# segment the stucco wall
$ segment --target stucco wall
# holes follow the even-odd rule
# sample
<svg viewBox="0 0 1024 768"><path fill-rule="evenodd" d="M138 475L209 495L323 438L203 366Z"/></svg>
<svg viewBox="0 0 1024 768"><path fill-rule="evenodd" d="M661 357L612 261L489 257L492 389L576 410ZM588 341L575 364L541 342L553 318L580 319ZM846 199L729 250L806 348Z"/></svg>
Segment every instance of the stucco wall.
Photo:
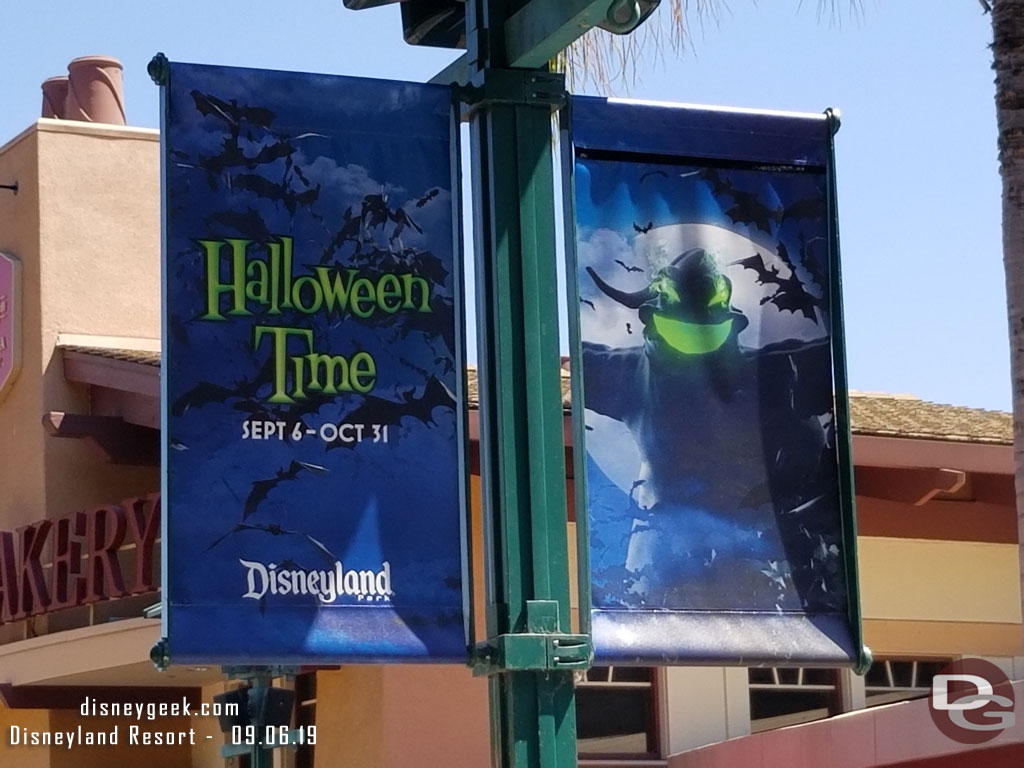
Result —
<svg viewBox="0 0 1024 768"><path fill-rule="evenodd" d="M401 665L383 667L385 739L384 760L377 764L384 768L409 768L413 766L444 766L448 768L478 768L489 765L490 754L489 737L490 731L488 687L486 678L475 678L466 666Z"/></svg>
<svg viewBox="0 0 1024 768"><path fill-rule="evenodd" d="M406 768L410 766L444 766L448 768L478 768L489 764L489 717L486 679L472 677L468 668L454 666L393 665L389 666L348 666L336 671L318 672L316 768Z"/></svg>
<svg viewBox="0 0 1024 768"><path fill-rule="evenodd" d="M156 131L42 119L0 149L0 183L19 183L18 195L0 189L0 249L20 259L23 273L22 365L19 377L0 407L0 437L5 447L0 473L2 527L7 529L86 506L154 490L159 482L157 470L106 466L83 441L48 438L40 423L45 410L88 413L88 389L65 382L60 354L54 351L58 332L159 338L160 307L159 141Z"/></svg>
<svg viewBox="0 0 1024 768"><path fill-rule="evenodd" d="M141 765L147 768L192 768L192 747L189 743L157 744L156 741L180 740L193 728L192 719L186 717L170 718L166 717L153 720L118 717L82 717L77 710L56 710L51 712L48 729L53 733L60 731L75 731L79 725L86 731L110 733L116 726L118 745L83 745L68 749L61 747L50 747L50 768L107 768L124 765ZM188 735L185 739L190 742L195 735ZM136 729L133 743L132 728ZM148 734L149 744L143 743Z"/></svg>
<svg viewBox="0 0 1024 768"><path fill-rule="evenodd" d="M39 240L41 321L42 398L45 409L88 413L87 389L66 384L60 355L55 349L58 333L69 333L156 338L160 337L160 245L159 146L157 131L42 120L37 125L39 168L38 176L40 215ZM50 515L157 489L157 470L109 466L98 461L91 448L79 440L46 439L46 505Z"/></svg>
<svg viewBox="0 0 1024 768"><path fill-rule="evenodd" d="M208 717L194 716L191 720L191 726L196 732L196 743L191 750L191 768L223 768L226 764L220 752L221 748L229 739L221 732L218 719L212 716ZM234 683L230 685L226 682L202 687L201 701L208 704L213 702L213 697L235 687Z"/></svg>
<svg viewBox="0 0 1024 768"><path fill-rule="evenodd" d="M961 541L936 541L879 537L860 537L858 543L862 604L866 641L877 656L968 655L982 654L1012 656L1018 652L1020 640L1021 600L1017 578L1018 548L1015 544Z"/></svg>
<svg viewBox="0 0 1024 768"><path fill-rule="evenodd" d="M39 384L43 364L40 338L39 259L39 190L37 180L38 135L33 129L17 137L0 149L0 183L19 183L18 195L0 189L0 250L18 259L22 266L22 361L20 374L0 403L0 445L4 446L0 463L0 510L4 528L16 527L44 516L44 497L43 432L40 426L43 397Z"/></svg>
<svg viewBox="0 0 1024 768"><path fill-rule="evenodd" d="M40 732L49 730L50 714L47 710L8 709L0 705L0 766L17 766L17 768L49 768L51 746L26 746L19 744L11 745L11 728L19 728L19 735L24 733L21 729Z"/></svg>
<svg viewBox="0 0 1024 768"><path fill-rule="evenodd" d="M315 768L363 768L367 766L383 766L383 689L382 682L384 666L348 666L336 671L322 671L317 673L317 741L315 751Z"/></svg>

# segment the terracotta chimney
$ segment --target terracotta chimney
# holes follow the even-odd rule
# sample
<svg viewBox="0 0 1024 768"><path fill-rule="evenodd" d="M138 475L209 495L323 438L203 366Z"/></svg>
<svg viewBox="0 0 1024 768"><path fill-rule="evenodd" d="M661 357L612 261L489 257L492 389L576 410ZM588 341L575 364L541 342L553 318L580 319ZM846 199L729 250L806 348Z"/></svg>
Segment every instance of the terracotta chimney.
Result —
<svg viewBox="0 0 1024 768"><path fill-rule="evenodd" d="M42 84L43 99L41 116L45 118L55 118L60 119L64 118L64 109L69 87L68 77L64 75L47 79Z"/></svg>
<svg viewBox="0 0 1024 768"><path fill-rule="evenodd" d="M63 115L65 119L122 125L126 124L123 96L122 64L116 59L103 56L87 56L72 60L68 66L69 86Z"/></svg>

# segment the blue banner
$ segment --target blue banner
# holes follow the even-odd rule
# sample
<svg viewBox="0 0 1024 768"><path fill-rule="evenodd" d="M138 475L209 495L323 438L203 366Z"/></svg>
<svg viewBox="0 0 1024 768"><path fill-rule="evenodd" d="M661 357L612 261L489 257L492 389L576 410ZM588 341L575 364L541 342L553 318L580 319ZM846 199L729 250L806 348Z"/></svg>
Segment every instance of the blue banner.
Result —
<svg viewBox="0 0 1024 768"><path fill-rule="evenodd" d="M447 87L172 63L163 93L164 251L164 624L172 661L239 664L464 661L467 647L463 608L464 402L455 142L450 93Z"/></svg>
<svg viewBox="0 0 1024 768"><path fill-rule="evenodd" d="M578 98L572 104L573 174L576 217L576 350L584 407L575 410L585 457L587 551L591 580L590 618L598 660L618 664L851 664L861 653L855 579L852 490L840 467L850 445L847 426L837 422L836 402L847 398L832 363L842 357L839 309L832 301L838 263L830 164L833 125L825 115L776 114Z"/></svg>

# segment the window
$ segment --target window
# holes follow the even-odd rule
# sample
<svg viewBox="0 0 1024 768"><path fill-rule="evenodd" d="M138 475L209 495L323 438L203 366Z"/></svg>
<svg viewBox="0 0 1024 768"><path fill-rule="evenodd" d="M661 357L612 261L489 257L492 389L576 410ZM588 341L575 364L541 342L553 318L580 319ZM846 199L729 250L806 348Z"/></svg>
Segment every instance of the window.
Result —
<svg viewBox="0 0 1024 768"><path fill-rule="evenodd" d="M585 672L585 678L577 683L576 697L578 742L577 747L579 756L591 758L655 758L659 756L656 705L653 668L635 667L594 667Z"/></svg>
<svg viewBox="0 0 1024 768"><path fill-rule="evenodd" d="M837 669L765 667L749 669L749 680L751 728L753 733L825 718L841 711Z"/></svg>
<svg viewBox="0 0 1024 768"><path fill-rule="evenodd" d="M933 660L912 660L891 659L874 661L865 678L865 691L866 703L868 707L928 696L930 691L932 679L951 661L947 659Z"/></svg>

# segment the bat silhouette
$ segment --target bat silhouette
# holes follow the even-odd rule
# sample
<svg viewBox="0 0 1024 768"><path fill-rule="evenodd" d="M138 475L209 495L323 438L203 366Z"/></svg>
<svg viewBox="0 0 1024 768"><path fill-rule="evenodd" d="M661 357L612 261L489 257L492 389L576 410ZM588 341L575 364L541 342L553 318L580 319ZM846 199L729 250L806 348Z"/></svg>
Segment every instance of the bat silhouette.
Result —
<svg viewBox="0 0 1024 768"><path fill-rule="evenodd" d="M698 172L697 176L708 184L713 194L717 199L723 196L732 197L732 205L725 212L734 223L742 223L753 224L759 229L771 235L771 222L778 224L782 221L783 208L770 209L761 202L756 194L736 189L727 179L723 179L715 168L706 168Z"/></svg>
<svg viewBox="0 0 1024 768"><path fill-rule="evenodd" d="M669 178L666 172L659 170L655 170L643 173L640 178L641 184L648 177L652 176L659 175L665 178Z"/></svg>
<svg viewBox="0 0 1024 768"><path fill-rule="evenodd" d="M279 159L290 158L298 150L287 140L283 139L273 144L263 146L255 156L250 161L248 167L254 168L258 165L274 162Z"/></svg>
<svg viewBox="0 0 1024 768"><path fill-rule="evenodd" d="M241 400L252 399L256 397L260 389L273 376L274 366L273 358L269 358L252 379L244 379L235 383L231 388L205 381L200 381L191 389L179 396L171 406L172 413L177 416L184 414L190 407L200 407L212 403L226 403L229 399L237 398Z"/></svg>
<svg viewBox="0 0 1024 768"><path fill-rule="evenodd" d="M401 207L388 211L388 218L396 224L389 240L393 241L400 236L401 232L407 227L411 227L421 234L423 231L408 215Z"/></svg>
<svg viewBox="0 0 1024 768"><path fill-rule="evenodd" d="M436 407L454 408L456 399L448 389L436 376L431 376L419 397L414 396L415 388L401 393L401 401L393 401L373 396L366 397L361 405L347 416L356 416L366 423L399 424L404 417L412 417L426 424L434 423L433 412Z"/></svg>
<svg viewBox="0 0 1024 768"><path fill-rule="evenodd" d="M823 218L826 214L826 205L823 196L796 201L786 206L782 215L782 221L806 219L818 219Z"/></svg>
<svg viewBox="0 0 1024 768"><path fill-rule="evenodd" d="M239 106L236 101L226 102L211 95L194 89L191 93L197 110L204 116L213 116L221 118L237 131L239 124L243 121L259 127L268 127L275 117L275 113L269 109L258 107Z"/></svg>
<svg viewBox="0 0 1024 768"><path fill-rule="evenodd" d="M790 270L790 277L779 283L779 290L771 297L771 301L781 310L788 311L794 313L799 312L809 319L817 323L816 307L824 308L824 301L809 293L797 273L796 267L785 245L780 242L777 247L777 252L781 260Z"/></svg>
<svg viewBox="0 0 1024 768"><path fill-rule="evenodd" d="M220 154L207 157L202 155L199 159L199 165L213 175L230 168L235 167L242 167L253 170L262 165L273 162L282 158L286 158L291 162L291 157L297 150L291 144L284 140L262 147L256 155L247 155L239 145L236 136L224 140Z"/></svg>
<svg viewBox="0 0 1024 768"><path fill-rule="evenodd" d="M643 227L634 222L633 227L636 232L641 234L649 232L653 227L653 221L649 221L647 225Z"/></svg>
<svg viewBox="0 0 1024 768"><path fill-rule="evenodd" d="M268 496L271 491L282 483L296 479L301 472L310 471L319 474L327 472L326 468L319 465L293 460L289 467L278 470L274 477L256 481L252 484L251 489L246 499L243 510L243 521L256 512L258 507Z"/></svg>
<svg viewBox="0 0 1024 768"><path fill-rule="evenodd" d="M293 170L295 174L302 182L307 188L312 186L310 181L303 172L301 168L297 165L290 165L289 167ZM291 158L289 158L288 162L291 163Z"/></svg>
<svg viewBox="0 0 1024 768"><path fill-rule="evenodd" d="M766 269L760 254L756 254L760 269L752 257L740 261L745 267L757 271L759 284L777 286L775 292L762 298L760 304L772 303L781 311L787 311L794 314L798 312L816 323L818 322L815 308L824 306L822 300L807 292L797 273L796 268L784 243L778 243L777 250L780 259L789 269L789 277L782 278L778 270Z"/></svg>
<svg viewBox="0 0 1024 768"><path fill-rule="evenodd" d="M280 415L274 408L263 402L257 400L247 399L238 402L233 405L234 410L240 411L248 414L250 419L281 421Z"/></svg>
<svg viewBox="0 0 1024 768"><path fill-rule="evenodd" d="M339 231L338 235L343 238L352 238L358 235L361 227L361 219L352 216L352 208L350 205L343 214L343 224Z"/></svg>
<svg viewBox="0 0 1024 768"><path fill-rule="evenodd" d="M219 154L208 156L200 155L197 160L198 166L207 172L207 177L211 187L215 187L215 181L219 174L229 168L246 166L251 159L244 152L239 145L237 134L224 139Z"/></svg>
<svg viewBox="0 0 1024 768"><path fill-rule="evenodd" d="M756 194L733 189L730 193L734 200L734 205L725 211L726 215L735 223L753 224L759 229L770 235L772 231L771 223L774 221L776 225L781 221L783 208L771 209L760 202Z"/></svg>
<svg viewBox="0 0 1024 768"><path fill-rule="evenodd" d="M274 536L291 535L302 537L310 543L317 552L329 563L333 564L337 559L333 553L321 542L312 536L303 532L288 530L275 523L261 524L239 523L230 530L213 541L205 550L209 551L233 534L248 530L261 531Z"/></svg>
<svg viewBox="0 0 1024 768"><path fill-rule="evenodd" d="M255 236L261 239L269 239L272 234L265 224L259 213L254 208L249 208L243 212L227 210L214 213L207 217L207 226L220 225L233 229L242 236L251 237Z"/></svg>
<svg viewBox="0 0 1024 768"><path fill-rule="evenodd" d="M362 227L362 217L353 217L351 205L344 212L342 217L343 223L322 254L319 263L325 265L344 243L350 241L356 241L356 247L357 253L361 248L359 237Z"/></svg>
<svg viewBox="0 0 1024 768"><path fill-rule="evenodd" d="M399 357L399 362L403 365L407 367L426 379L430 377L430 372L410 361L404 357Z"/></svg>
<svg viewBox="0 0 1024 768"><path fill-rule="evenodd" d="M172 413L179 416L183 414L191 407L199 407L211 403L221 403L233 397L245 396L246 392L240 392L237 387L226 387L206 381L201 381L191 389L179 397L172 405Z"/></svg>
<svg viewBox="0 0 1024 768"><path fill-rule="evenodd" d="M698 177L709 185L712 193L716 198L722 195L732 195L734 189L732 185L729 181L722 178L716 169L712 168L705 168L697 173Z"/></svg>
<svg viewBox="0 0 1024 768"><path fill-rule="evenodd" d="M416 254L413 266L416 274L421 277L438 286L443 286L448 276L448 270L444 268L442 261L430 251L423 251Z"/></svg>
<svg viewBox="0 0 1024 768"><path fill-rule="evenodd" d="M827 273L821 268L820 260L811 252L810 243L814 240L823 240L823 238L815 238L810 241L805 240L801 235L799 251L802 266L805 268L813 281L824 290L828 285Z"/></svg>
<svg viewBox="0 0 1024 768"><path fill-rule="evenodd" d="M440 192L440 188L433 188L422 197L418 199L415 205L418 208L423 207L428 202L438 196Z"/></svg>
<svg viewBox="0 0 1024 768"><path fill-rule="evenodd" d="M404 321L400 329L401 338L407 338L410 333L417 332L432 336L439 336L449 351L455 351L455 331L450 319L453 305L450 299L439 296L435 296L430 303L431 312L427 313L416 313L404 315Z"/></svg>
<svg viewBox="0 0 1024 768"><path fill-rule="evenodd" d="M774 264L770 266L766 266L760 253L755 253L753 256L731 262L729 264L740 264L743 268L752 270L757 273L756 282L760 285L765 285L769 283L778 284L775 278L779 275L779 270Z"/></svg>
<svg viewBox="0 0 1024 768"><path fill-rule="evenodd" d="M436 407L454 408L455 404L454 396L440 380L433 376L425 385L421 396L415 397L415 387L400 394L400 400L391 400L373 395L364 396L362 403L345 415L345 421L352 423L398 425L405 417L411 417L425 424L435 424L432 413ZM337 441L328 444L326 450L341 447L350 447L355 444Z"/></svg>
<svg viewBox="0 0 1024 768"><path fill-rule="evenodd" d="M387 205L387 196L383 191L379 194L367 195L363 199L360 217L369 227L374 228L382 226L387 222L390 217L390 212Z"/></svg>
<svg viewBox="0 0 1024 768"><path fill-rule="evenodd" d="M239 189L250 191L259 196L275 202L280 202L293 215L298 207L311 204L319 198L320 186L297 193L278 183L257 174L238 174L233 179L233 186Z"/></svg>
<svg viewBox="0 0 1024 768"><path fill-rule="evenodd" d="M614 261L621 266L628 272L642 273L643 269L639 267L627 265L623 261L619 259L615 259Z"/></svg>

